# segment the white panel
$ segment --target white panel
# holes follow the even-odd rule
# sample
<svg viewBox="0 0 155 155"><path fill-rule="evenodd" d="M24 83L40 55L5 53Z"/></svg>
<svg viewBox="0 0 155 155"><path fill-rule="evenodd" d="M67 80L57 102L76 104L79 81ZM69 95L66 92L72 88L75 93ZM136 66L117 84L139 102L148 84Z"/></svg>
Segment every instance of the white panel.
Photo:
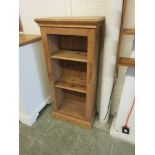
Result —
<svg viewBox="0 0 155 155"><path fill-rule="evenodd" d="M23 99L21 95L19 95L19 112L23 114L21 115L26 115L26 110Z"/></svg>
<svg viewBox="0 0 155 155"><path fill-rule="evenodd" d="M116 119L115 128L121 132L122 128L125 124L125 122L129 113L130 110L133 103L133 101L135 94L135 87L134 89L135 82L134 71L136 71L132 68L129 68L127 72L124 85L121 98L119 107ZM135 133L134 114L134 108L131 114L131 116L128 123L128 127L130 128L130 136L131 134L133 138Z"/></svg>
<svg viewBox="0 0 155 155"><path fill-rule="evenodd" d="M43 56L43 52L41 44L41 42L36 42L38 43L35 43L27 45L20 47L19 56L19 86L20 84L19 90L23 100L26 112L27 112L28 116L32 115L36 109L37 108L42 104L49 95L50 93L49 89L49 85L47 77L47 73L45 65L45 61Z"/></svg>

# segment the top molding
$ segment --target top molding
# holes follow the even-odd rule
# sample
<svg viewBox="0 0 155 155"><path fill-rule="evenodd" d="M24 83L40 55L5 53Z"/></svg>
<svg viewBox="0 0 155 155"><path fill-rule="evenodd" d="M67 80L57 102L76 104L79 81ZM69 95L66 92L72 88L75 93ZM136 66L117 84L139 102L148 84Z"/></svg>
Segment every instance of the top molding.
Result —
<svg viewBox="0 0 155 155"><path fill-rule="evenodd" d="M42 18L36 18L35 21L40 26L49 26L70 27L79 27L94 28L98 25L104 22L105 18L100 16L83 16L79 17L58 17Z"/></svg>

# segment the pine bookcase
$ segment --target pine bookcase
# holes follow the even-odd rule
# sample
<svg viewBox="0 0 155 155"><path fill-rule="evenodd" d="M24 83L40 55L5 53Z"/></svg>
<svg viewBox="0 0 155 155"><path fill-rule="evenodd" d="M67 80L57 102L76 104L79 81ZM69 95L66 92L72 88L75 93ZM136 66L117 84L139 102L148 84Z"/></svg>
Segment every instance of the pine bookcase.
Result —
<svg viewBox="0 0 155 155"><path fill-rule="evenodd" d="M36 18L34 22L37 22L40 27L46 63L51 90L52 98L53 99L52 114L54 118L64 120L81 126L86 128L90 128L92 124L96 112L96 108L95 104L96 102L97 80L99 56L102 46L101 42L103 42L104 30L104 17L53 17L51 18Z"/></svg>

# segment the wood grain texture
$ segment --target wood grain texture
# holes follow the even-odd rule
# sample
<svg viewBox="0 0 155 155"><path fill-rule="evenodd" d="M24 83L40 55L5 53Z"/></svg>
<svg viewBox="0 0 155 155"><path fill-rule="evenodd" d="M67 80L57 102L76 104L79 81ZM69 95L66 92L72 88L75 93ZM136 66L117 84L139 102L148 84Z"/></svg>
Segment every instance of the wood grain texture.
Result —
<svg viewBox="0 0 155 155"><path fill-rule="evenodd" d="M121 35L135 35L135 29L127 29L123 28L121 31Z"/></svg>
<svg viewBox="0 0 155 155"><path fill-rule="evenodd" d="M65 121L76 125L80 126L84 128L91 128L92 126L93 120L94 122L94 116L91 122L89 121L84 120L76 118L70 115L65 114L58 112L54 112L56 111L52 112L52 114L53 118Z"/></svg>
<svg viewBox="0 0 155 155"><path fill-rule="evenodd" d="M126 13L127 1L128 0L123 0L122 10L121 23L120 29L119 40L117 51L116 64L115 71L117 68L117 67L121 66L134 67L135 65L135 61L131 60L133 59L127 58L120 58L121 43L122 41L123 35L135 35L135 29L128 28L124 28L124 22Z"/></svg>
<svg viewBox="0 0 155 155"><path fill-rule="evenodd" d="M19 32L23 32L23 27L20 16L19 17Z"/></svg>
<svg viewBox="0 0 155 155"><path fill-rule="evenodd" d="M41 33L42 41L44 49L44 54L46 62L46 65L48 76L49 81L51 90L51 94L53 101L53 110L57 111L56 110L58 109L58 105L59 103L56 99L56 94L55 90L54 83L57 77L53 76L52 74L51 57L50 59L51 55L51 48L48 44L48 38L45 30L43 29L41 29ZM57 72L57 76L59 76L60 72L59 74L59 70L58 66L55 66Z"/></svg>
<svg viewBox="0 0 155 155"><path fill-rule="evenodd" d="M84 93L86 93L86 82L85 80L81 80L78 76L77 78L75 77L65 76L61 76L55 83L55 87L65 89L74 91Z"/></svg>
<svg viewBox="0 0 155 155"><path fill-rule="evenodd" d="M88 37L88 54L87 73L87 92L86 109L86 120L90 121L92 118L93 114L96 110L96 106L95 108L96 102L95 104L96 100L97 86L97 82L98 76L97 78L98 69L99 61L98 63L100 53L101 51L101 44L100 46L101 35L103 35L101 29L104 29L104 25L99 25L95 30L93 29L90 30Z"/></svg>
<svg viewBox="0 0 155 155"><path fill-rule="evenodd" d="M36 18L35 21L41 26L46 26L44 27L48 26L65 27L75 27L79 28L77 27L89 28L93 28L97 27L95 26L104 22L104 17L96 16L97 17L93 16L91 17L82 16L80 17L58 17L42 18Z"/></svg>
<svg viewBox="0 0 155 155"><path fill-rule="evenodd" d="M68 60L76 61L81 62L87 62L87 53L85 52L69 51L70 50L60 50L62 51L58 51L54 53L52 53L51 58L57 59Z"/></svg>
<svg viewBox="0 0 155 155"><path fill-rule="evenodd" d="M23 34L19 34L19 46L23 46L28 44L36 42L41 40L41 36L37 35Z"/></svg>
<svg viewBox="0 0 155 155"><path fill-rule="evenodd" d="M53 111L52 113L55 118L67 121L79 125L83 127L90 128L94 119L96 111L96 101L97 79L99 54L102 46L99 44L103 41L100 41L102 33L101 33L103 26L104 21L104 17L88 17L86 20L86 17L78 18L65 18L67 19L61 18L54 18L36 19L35 21L39 24L41 31L43 42L48 73L49 78L51 86L51 94L53 95L54 105Z"/></svg>
<svg viewBox="0 0 155 155"><path fill-rule="evenodd" d="M74 100L69 99L65 99L61 105L60 106L58 111L61 113L62 113L76 117L80 119L84 119L85 117L85 102L82 102L84 103L77 101L79 100L72 99Z"/></svg>
<svg viewBox="0 0 155 155"><path fill-rule="evenodd" d="M119 59L118 66L122 66L131 67L135 67L135 59L134 58L130 58L120 57Z"/></svg>

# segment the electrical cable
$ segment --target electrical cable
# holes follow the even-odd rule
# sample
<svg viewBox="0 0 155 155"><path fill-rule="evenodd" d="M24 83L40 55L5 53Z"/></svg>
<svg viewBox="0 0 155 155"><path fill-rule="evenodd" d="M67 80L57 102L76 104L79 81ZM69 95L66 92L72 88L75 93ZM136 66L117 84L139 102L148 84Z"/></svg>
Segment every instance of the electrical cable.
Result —
<svg viewBox="0 0 155 155"><path fill-rule="evenodd" d="M124 127L128 127L128 125L127 125L132 111L135 103L135 96L132 104L132 106L127 117L126 122Z"/></svg>
<svg viewBox="0 0 155 155"><path fill-rule="evenodd" d="M107 113L106 114L104 118L104 121L107 117L110 109L111 100L114 89L114 87L118 78L118 66L116 70L116 75L113 85L111 93L109 102L108 107Z"/></svg>

